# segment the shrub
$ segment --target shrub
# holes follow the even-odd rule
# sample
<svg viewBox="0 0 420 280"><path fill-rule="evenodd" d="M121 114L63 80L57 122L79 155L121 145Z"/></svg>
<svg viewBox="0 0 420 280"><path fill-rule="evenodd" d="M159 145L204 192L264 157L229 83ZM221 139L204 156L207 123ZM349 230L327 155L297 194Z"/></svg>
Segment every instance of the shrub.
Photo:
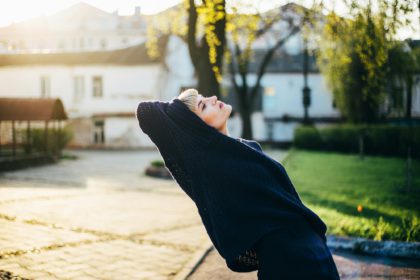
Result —
<svg viewBox="0 0 420 280"><path fill-rule="evenodd" d="M151 162L151 166L158 167L164 167L165 165L163 161L161 160L155 160Z"/></svg>
<svg viewBox="0 0 420 280"><path fill-rule="evenodd" d="M56 129L47 129L47 146L45 140L45 130L40 128L32 128L30 134L31 134L29 142L26 135L26 130L17 131L21 136L24 140L23 147L26 153L29 153L29 148L34 152L44 152L45 150L50 154L56 155L60 155L62 151L71 140L73 136L72 130L65 128L54 130Z"/></svg>
<svg viewBox="0 0 420 280"><path fill-rule="evenodd" d="M311 149L315 150L322 149L322 141L321 136L318 130L313 126L304 126L306 127L301 126L303 127L298 127L294 132L294 144L298 147L303 147L307 149Z"/></svg>
<svg viewBox="0 0 420 280"><path fill-rule="evenodd" d="M420 126L415 126L410 129L409 127L385 125L364 125L342 124L319 129L313 126L300 126L295 129L294 136L293 145L298 148L313 150L335 151L345 153L359 153L359 140L362 136L364 140L364 153L373 155L396 156L403 157L407 155L407 148L410 142L412 143L411 154L413 158L420 158Z"/></svg>

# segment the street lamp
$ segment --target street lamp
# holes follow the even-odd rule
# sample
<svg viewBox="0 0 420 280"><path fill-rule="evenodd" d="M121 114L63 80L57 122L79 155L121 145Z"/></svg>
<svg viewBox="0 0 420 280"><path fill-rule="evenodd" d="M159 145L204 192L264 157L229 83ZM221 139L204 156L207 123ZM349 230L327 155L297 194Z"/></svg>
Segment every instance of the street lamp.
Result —
<svg viewBox="0 0 420 280"><path fill-rule="evenodd" d="M308 39L304 38L304 42L303 61L303 68L304 86L302 90L303 95L302 96L303 100L304 114L304 118L303 123L307 124L309 123L308 108L311 104L311 90L308 85L308 53L307 40Z"/></svg>

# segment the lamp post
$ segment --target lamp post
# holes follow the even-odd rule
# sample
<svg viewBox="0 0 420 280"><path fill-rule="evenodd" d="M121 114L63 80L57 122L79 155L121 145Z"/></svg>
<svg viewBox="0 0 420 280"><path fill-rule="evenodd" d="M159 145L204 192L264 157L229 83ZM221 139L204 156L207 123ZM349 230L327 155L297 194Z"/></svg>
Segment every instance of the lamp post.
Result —
<svg viewBox="0 0 420 280"><path fill-rule="evenodd" d="M311 102L311 90L308 85L308 53L307 40L308 39L304 38L303 63L303 68L304 86L302 90L302 98L304 110L304 116L303 123L307 124L309 123L308 108L310 106Z"/></svg>

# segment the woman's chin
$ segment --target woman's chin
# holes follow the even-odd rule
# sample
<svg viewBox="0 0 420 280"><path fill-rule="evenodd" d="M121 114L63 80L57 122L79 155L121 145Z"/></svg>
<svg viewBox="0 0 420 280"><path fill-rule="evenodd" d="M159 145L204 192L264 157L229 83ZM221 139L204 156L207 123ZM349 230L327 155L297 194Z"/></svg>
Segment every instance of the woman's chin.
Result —
<svg viewBox="0 0 420 280"><path fill-rule="evenodd" d="M226 108L225 108L228 113L227 112L228 116L228 118L231 114L232 110L232 106L228 104L226 104Z"/></svg>

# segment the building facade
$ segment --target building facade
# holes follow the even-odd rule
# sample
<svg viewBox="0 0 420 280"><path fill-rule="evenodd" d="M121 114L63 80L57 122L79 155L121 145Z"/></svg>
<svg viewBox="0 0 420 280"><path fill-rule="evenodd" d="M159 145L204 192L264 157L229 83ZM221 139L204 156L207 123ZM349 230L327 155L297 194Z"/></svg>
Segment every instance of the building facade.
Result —
<svg viewBox="0 0 420 280"><path fill-rule="evenodd" d="M157 41L161 58L148 57L144 34L135 32L144 28L139 9L133 16L126 18L104 12L86 4L82 3L55 15L68 20L68 30L64 32L66 26L57 26L48 31L52 38L47 45L25 42L23 46L0 55L0 97L59 98L63 101L69 118L67 125L75 132L72 146L87 148L133 148L154 146L149 137L141 132L134 114L138 102L148 100L157 100L168 101L179 94L181 89L196 86L196 78L186 42L177 36L164 36ZM261 81L261 87L251 116L254 140L271 142L290 143L293 138L293 131L302 121L304 114L302 91L304 86L303 69L303 40L300 33L297 33L275 52ZM311 101L308 110L309 117L320 127L340 121L341 117L335 105L333 97L317 67L314 55L310 55L308 67L308 85L311 90ZM272 30L255 42L253 56L250 62L247 77L248 84L252 86L256 79L259 66L268 48L274 44L284 30L284 22L279 22ZM241 137L242 125L240 117L236 112L237 97L231 86L229 74L225 73L223 82L221 99L232 105L234 111L228 123L229 133L234 137ZM412 106L412 117L420 117L420 78L416 77L413 87ZM74 33L77 43L64 44L72 47L60 47L60 38L55 38L54 28L61 30L61 34L72 43ZM0 30L0 32L10 32L8 44L25 36L11 28ZM87 41L89 32L96 36L92 45L80 44L80 35ZM103 49L97 40L105 33L111 38ZM130 33L135 37L127 44L123 43L122 36ZM38 46L54 51L42 52L29 51ZM48 20L50 25L54 20L54 16Z"/></svg>
<svg viewBox="0 0 420 280"><path fill-rule="evenodd" d="M141 14L140 7L135 7L132 16L120 16L117 11L113 13L108 13L95 7L83 2L79 3L50 16L41 17L13 24L6 27L0 28L0 52L5 53L24 53L31 52L35 53L56 52L78 52L89 51L110 50L132 46L143 43L146 39L146 17Z"/></svg>

